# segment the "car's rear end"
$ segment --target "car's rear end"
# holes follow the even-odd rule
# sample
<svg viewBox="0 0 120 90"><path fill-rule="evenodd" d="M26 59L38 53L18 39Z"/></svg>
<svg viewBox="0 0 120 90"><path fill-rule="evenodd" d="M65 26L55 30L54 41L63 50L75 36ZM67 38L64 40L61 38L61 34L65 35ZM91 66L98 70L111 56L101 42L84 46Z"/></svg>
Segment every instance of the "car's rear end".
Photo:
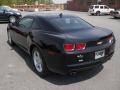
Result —
<svg viewBox="0 0 120 90"><path fill-rule="evenodd" d="M78 38L76 39L77 35L79 34L80 34L79 37L82 36L78 31L78 34L76 34L76 36L73 36L69 34L65 35L66 37L66 39L61 43L58 42L61 42L62 41L56 41L59 43L60 49L61 49L60 52L55 52L49 51L47 58L49 68L53 71L59 73L63 74L67 74L80 71L82 70L86 70L95 66L100 65L111 59L112 55L113 57L115 46L115 39L113 34L111 33L107 34L109 35L101 36L101 38L95 37L97 38L90 38L93 36L89 35L88 33L88 36L92 36L91 37L86 37L82 39Z"/></svg>
<svg viewBox="0 0 120 90"><path fill-rule="evenodd" d="M88 13L90 15L94 15L96 13L94 9L95 5L91 5L89 8Z"/></svg>
<svg viewBox="0 0 120 90"><path fill-rule="evenodd" d="M113 11L111 15L112 16L115 18L120 18L120 10L115 10L117 11Z"/></svg>
<svg viewBox="0 0 120 90"><path fill-rule="evenodd" d="M68 45L69 46L65 46L70 49L72 50L70 52L70 50L68 51L67 52L65 47L65 53L66 51L65 56L66 66L69 70L70 72L77 71L90 68L94 66L99 65L105 62L111 58L114 52L114 48L115 40L112 38L114 38L112 34L109 35L104 37L97 40L87 41L82 41L84 42L79 41L74 44L73 45L72 47ZM73 47L74 46L75 44L75 47Z"/></svg>
<svg viewBox="0 0 120 90"><path fill-rule="evenodd" d="M76 71L87 69L97 65L99 65L105 62L111 58L114 52L115 44L115 38L112 32L112 31L105 29L101 28L97 28L91 25L78 17L66 16L61 15L60 18L58 17L50 19L49 19L51 24L59 30L61 34L59 35L52 35L55 36L54 43L55 45L56 43L56 49L58 49L56 53L56 50L55 52L51 50L47 55L47 60L48 66L52 71L63 74L74 72L78 72ZM51 42L52 44L52 41Z"/></svg>

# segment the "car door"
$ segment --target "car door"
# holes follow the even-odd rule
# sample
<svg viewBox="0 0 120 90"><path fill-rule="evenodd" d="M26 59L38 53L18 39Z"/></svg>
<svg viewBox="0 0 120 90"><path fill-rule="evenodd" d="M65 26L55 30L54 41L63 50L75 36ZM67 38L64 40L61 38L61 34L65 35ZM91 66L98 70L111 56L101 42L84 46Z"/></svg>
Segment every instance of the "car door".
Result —
<svg viewBox="0 0 120 90"><path fill-rule="evenodd" d="M25 17L23 18L19 21L17 26L14 32L15 38L17 40L15 40L17 44L18 44L24 48L25 49L27 49L27 37L29 33L31 30L31 26L33 22L33 18L31 17Z"/></svg>
<svg viewBox="0 0 120 90"><path fill-rule="evenodd" d="M104 12L105 14L109 14L109 7L108 6L104 6Z"/></svg>
<svg viewBox="0 0 120 90"><path fill-rule="evenodd" d="M104 14L106 12L104 10L104 6L100 6L101 13Z"/></svg>

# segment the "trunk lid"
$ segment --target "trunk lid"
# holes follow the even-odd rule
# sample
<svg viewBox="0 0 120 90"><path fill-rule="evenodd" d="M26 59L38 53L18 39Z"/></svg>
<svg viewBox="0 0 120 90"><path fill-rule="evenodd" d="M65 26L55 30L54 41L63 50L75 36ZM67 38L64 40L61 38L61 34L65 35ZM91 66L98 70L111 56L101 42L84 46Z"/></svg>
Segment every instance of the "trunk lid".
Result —
<svg viewBox="0 0 120 90"><path fill-rule="evenodd" d="M94 41L106 38L107 37L112 34L112 31L102 28L92 28L94 29L81 30L72 32L66 33L66 37L71 41L75 41L73 42L77 41L76 42L80 41L83 42Z"/></svg>

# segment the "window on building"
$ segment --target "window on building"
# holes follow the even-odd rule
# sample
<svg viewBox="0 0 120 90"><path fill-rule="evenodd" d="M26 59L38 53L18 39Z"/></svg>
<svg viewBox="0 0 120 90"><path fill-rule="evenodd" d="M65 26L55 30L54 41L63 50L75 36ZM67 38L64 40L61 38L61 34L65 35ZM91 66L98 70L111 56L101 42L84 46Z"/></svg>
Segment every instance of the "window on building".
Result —
<svg viewBox="0 0 120 90"><path fill-rule="evenodd" d="M115 4L115 0L109 0L108 3L111 4Z"/></svg>
<svg viewBox="0 0 120 90"><path fill-rule="evenodd" d="M90 5L91 4L91 0L88 0L87 5Z"/></svg>

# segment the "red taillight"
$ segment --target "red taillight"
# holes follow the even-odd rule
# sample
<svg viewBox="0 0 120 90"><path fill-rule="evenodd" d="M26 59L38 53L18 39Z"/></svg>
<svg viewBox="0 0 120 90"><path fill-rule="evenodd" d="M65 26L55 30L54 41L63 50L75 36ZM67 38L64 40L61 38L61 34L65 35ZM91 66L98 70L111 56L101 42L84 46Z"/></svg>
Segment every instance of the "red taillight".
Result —
<svg viewBox="0 0 120 90"><path fill-rule="evenodd" d="M110 44L111 43L112 43L114 38L112 37L114 36L112 36L108 38Z"/></svg>
<svg viewBox="0 0 120 90"><path fill-rule="evenodd" d="M75 44L64 44L64 50L68 52L71 51L75 50Z"/></svg>
<svg viewBox="0 0 120 90"><path fill-rule="evenodd" d="M84 50L86 47L86 43L81 43L77 44L64 44L64 50L68 52L76 50Z"/></svg>
<svg viewBox="0 0 120 90"><path fill-rule="evenodd" d="M84 50L86 47L86 43L78 43L80 44L76 44L76 50Z"/></svg>

